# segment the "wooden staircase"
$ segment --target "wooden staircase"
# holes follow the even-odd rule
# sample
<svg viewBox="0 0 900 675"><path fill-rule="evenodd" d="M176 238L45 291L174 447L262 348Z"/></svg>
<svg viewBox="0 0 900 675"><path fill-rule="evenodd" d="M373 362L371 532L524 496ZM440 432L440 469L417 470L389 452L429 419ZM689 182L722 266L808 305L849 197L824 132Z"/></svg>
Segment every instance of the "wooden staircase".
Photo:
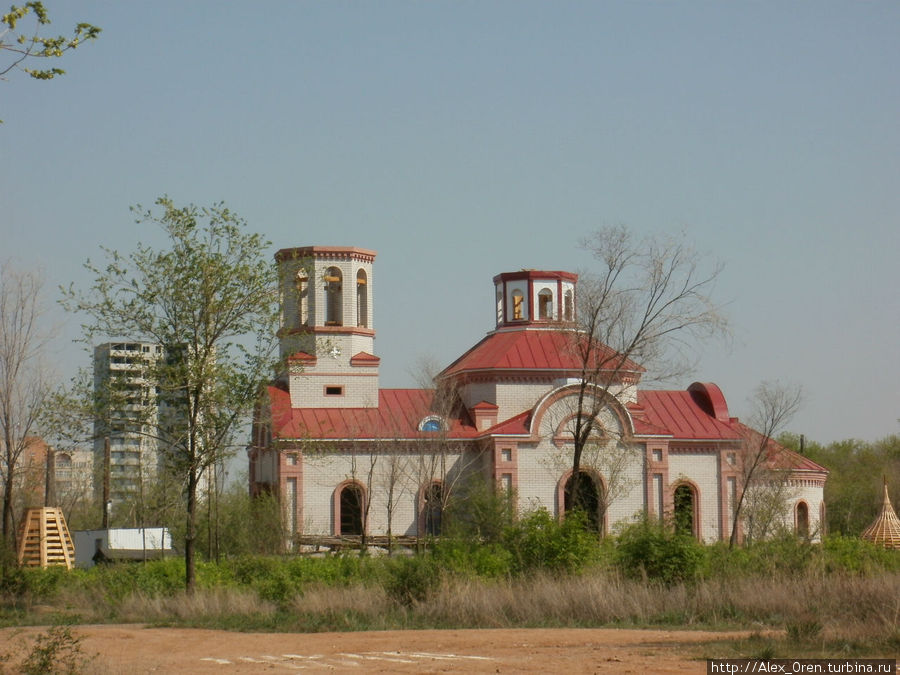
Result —
<svg viewBox="0 0 900 675"><path fill-rule="evenodd" d="M74 545L61 509L54 507L28 508L22 523L17 553L18 565L32 567L64 566L68 569L73 569L75 558Z"/></svg>

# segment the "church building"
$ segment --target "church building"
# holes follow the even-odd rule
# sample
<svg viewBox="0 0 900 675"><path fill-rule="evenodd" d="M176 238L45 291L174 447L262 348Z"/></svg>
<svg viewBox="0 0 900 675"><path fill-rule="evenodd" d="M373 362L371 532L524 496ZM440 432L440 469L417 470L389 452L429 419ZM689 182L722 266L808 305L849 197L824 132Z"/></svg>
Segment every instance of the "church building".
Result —
<svg viewBox="0 0 900 675"><path fill-rule="evenodd" d="M578 477L572 474L572 418L585 408L575 408L582 363L572 345L576 336L578 276L569 272L526 270L498 274L484 300L496 304L495 327L436 376L434 389L380 389L380 360L375 351L374 251L352 247L312 246L279 250L276 256L281 282L282 323L279 335L284 371L267 387L268 399L256 414L249 454L251 494L270 492L280 496L289 541L301 543L328 537L439 535L447 509L465 507L464 496L475 482L511 492L519 512L542 507L561 519L572 506L570 497L577 482L590 523L603 534L643 513L669 522L705 542L729 539L734 505L742 487L741 468L748 446L760 437L731 415L723 392L711 382L696 382L683 391L642 389L642 366L626 360L597 395L597 432L585 448ZM766 481L779 481L783 505L776 524L815 539L823 532L825 468L770 441Z"/></svg>

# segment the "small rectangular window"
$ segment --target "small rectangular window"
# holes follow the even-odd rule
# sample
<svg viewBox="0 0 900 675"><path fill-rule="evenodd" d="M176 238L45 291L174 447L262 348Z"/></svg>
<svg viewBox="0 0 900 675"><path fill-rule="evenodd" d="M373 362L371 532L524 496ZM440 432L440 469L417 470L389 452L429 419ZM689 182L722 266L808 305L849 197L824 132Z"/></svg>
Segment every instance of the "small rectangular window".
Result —
<svg viewBox="0 0 900 675"><path fill-rule="evenodd" d="M343 396L343 386L325 386L325 396Z"/></svg>
<svg viewBox="0 0 900 675"><path fill-rule="evenodd" d="M501 449L501 458L503 462L512 462L512 453L511 449Z"/></svg>

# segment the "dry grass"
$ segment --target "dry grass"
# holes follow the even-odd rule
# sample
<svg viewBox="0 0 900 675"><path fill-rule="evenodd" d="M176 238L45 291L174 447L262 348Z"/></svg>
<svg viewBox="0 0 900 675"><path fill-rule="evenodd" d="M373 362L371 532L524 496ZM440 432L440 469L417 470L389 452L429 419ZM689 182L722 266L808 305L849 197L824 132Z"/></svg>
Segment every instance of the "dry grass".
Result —
<svg viewBox="0 0 900 675"><path fill-rule="evenodd" d="M609 573L560 579L545 577L489 584L467 581L445 583L434 595L411 610L428 624L489 627L528 626L670 625L719 628L723 627L784 628L797 639L820 639L824 641L887 642L900 640L900 575L894 574L866 578L840 575L774 579L748 578L729 581L720 580L668 587L652 583L631 581Z"/></svg>
<svg viewBox="0 0 900 675"><path fill-rule="evenodd" d="M403 604L380 585L371 583L348 586L308 586L283 602L265 601L250 589L226 588L199 590L194 595L134 593L120 600L91 596L87 590L67 590L46 604L24 607L25 615L42 622L73 621L84 623L109 621L188 625L242 630L309 631L445 627L666 626L783 631L791 641L838 653L842 644L883 652L900 649L900 573L890 572L869 576L820 572L772 577L755 576L717 579L667 586L651 581L631 580L608 570L569 576L536 575L531 577L489 581L446 576L421 600Z"/></svg>
<svg viewBox="0 0 900 675"><path fill-rule="evenodd" d="M192 594L181 593L173 596L149 596L140 592L129 596L116 606L117 619L126 623L137 622L160 623L186 623L198 620L210 621L221 620L231 617L253 616L258 617L271 617L276 613L277 607L274 603L261 600L252 591L233 589L215 589L211 590L199 590Z"/></svg>
<svg viewBox="0 0 900 675"><path fill-rule="evenodd" d="M389 616L395 608L395 604L388 596L382 587L353 586L349 587L331 587L321 586L307 590L301 595L296 597L290 604L293 611L306 614L321 614L349 612L353 612L372 617Z"/></svg>

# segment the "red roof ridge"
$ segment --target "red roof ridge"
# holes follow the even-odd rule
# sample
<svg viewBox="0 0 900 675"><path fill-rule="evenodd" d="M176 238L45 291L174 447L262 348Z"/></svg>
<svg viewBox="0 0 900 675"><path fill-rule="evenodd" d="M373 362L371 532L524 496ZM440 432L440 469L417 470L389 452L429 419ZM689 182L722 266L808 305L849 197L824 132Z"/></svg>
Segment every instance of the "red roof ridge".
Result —
<svg viewBox="0 0 900 675"><path fill-rule="evenodd" d="M379 365L381 358L363 351L361 351L351 357L350 362L351 365L365 365L370 366Z"/></svg>
<svg viewBox="0 0 900 675"><path fill-rule="evenodd" d="M530 435L529 421L533 411L529 409L482 431L479 436L501 435Z"/></svg>

